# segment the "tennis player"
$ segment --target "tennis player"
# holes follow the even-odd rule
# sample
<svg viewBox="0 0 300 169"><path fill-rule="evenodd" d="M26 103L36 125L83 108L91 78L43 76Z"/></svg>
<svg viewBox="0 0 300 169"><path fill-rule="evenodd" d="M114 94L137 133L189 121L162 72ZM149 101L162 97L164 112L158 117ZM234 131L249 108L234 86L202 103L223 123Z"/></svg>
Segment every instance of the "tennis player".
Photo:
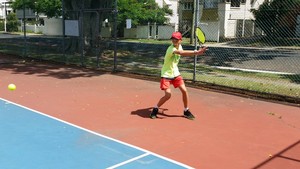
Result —
<svg viewBox="0 0 300 169"><path fill-rule="evenodd" d="M188 104L189 99L187 89L185 85L184 81L180 74L178 67L178 64L181 56L193 56L200 55L204 54L207 49L207 47L203 47L198 50L192 51L194 50L183 50L181 43L182 41L182 34L179 32L173 32L171 37L172 43L168 48L165 55L164 59L164 63L162 68L161 71L161 76L160 87L164 92L164 96L159 99L158 103L154 107L149 117L153 119L157 118L158 110L159 112L159 107L161 106L167 101L171 98L171 90L170 86L173 84L174 88L179 88L182 94L182 96L184 107L184 113L183 111L184 117L185 117L192 120L195 118L194 116L189 109Z"/></svg>

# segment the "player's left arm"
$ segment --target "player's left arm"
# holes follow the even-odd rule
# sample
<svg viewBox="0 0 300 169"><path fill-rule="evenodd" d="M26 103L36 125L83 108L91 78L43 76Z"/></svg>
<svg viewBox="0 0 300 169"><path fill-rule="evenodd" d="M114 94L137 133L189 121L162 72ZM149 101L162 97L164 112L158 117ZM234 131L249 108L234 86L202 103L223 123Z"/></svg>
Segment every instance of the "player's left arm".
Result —
<svg viewBox="0 0 300 169"><path fill-rule="evenodd" d="M175 50L174 53L182 56L191 56L200 55L204 54L207 49L207 47L203 47L198 50L193 51L195 50Z"/></svg>

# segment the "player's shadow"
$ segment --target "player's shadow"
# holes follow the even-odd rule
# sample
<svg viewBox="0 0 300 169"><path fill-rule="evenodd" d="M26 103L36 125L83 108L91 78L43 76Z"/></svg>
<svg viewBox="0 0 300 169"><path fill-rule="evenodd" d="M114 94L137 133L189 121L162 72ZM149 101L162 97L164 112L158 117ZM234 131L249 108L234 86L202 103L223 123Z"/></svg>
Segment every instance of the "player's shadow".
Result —
<svg viewBox="0 0 300 169"><path fill-rule="evenodd" d="M131 115L137 115L144 118L150 118L150 114L151 114L152 109L151 107L149 108L139 109L131 112ZM165 113L167 110L168 112L168 109L160 108L158 113L157 116L158 114L158 119L162 119L168 117L180 117L184 118L184 116L182 115L170 115Z"/></svg>

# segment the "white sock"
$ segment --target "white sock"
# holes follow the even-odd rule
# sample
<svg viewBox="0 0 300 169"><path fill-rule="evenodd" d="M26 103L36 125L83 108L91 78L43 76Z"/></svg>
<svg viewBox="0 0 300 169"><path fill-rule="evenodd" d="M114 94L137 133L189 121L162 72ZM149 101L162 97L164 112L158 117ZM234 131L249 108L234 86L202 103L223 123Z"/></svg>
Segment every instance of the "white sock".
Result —
<svg viewBox="0 0 300 169"><path fill-rule="evenodd" d="M156 106L155 104L154 108L158 108L157 104Z"/></svg>
<svg viewBox="0 0 300 169"><path fill-rule="evenodd" d="M184 112L185 111L189 110L189 108L184 108Z"/></svg>

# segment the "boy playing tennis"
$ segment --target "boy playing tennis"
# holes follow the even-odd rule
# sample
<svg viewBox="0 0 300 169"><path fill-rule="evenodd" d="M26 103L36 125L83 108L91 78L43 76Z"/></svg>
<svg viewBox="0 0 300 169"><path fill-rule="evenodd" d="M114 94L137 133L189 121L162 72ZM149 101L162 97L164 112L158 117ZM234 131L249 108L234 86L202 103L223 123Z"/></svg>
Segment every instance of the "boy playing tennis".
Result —
<svg viewBox="0 0 300 169"><path fill-rule="evenodd" d="M189 119L195 119L194 115L190 112L188 105L188 93L184 82L182 77L181 76L178 68L178 64L181 56L194 56L204 54L207 48L208 47L204 47L198 50L192 51L194 50L183 50L181 44L182 40L182 36L180 32L174 32L171 37L172 41L172 45L169 46L166 52L163 66L161 70L161 76L160 87L164 92L164 96L159 100L157 104L153 109L149 117L153 119L157 118L158 110L160 106L161 106L167 101L171 98L171 90L170 86L172 85L176 88L179 88L182 94L182 96L184 107L184 116Z"/></svg>

